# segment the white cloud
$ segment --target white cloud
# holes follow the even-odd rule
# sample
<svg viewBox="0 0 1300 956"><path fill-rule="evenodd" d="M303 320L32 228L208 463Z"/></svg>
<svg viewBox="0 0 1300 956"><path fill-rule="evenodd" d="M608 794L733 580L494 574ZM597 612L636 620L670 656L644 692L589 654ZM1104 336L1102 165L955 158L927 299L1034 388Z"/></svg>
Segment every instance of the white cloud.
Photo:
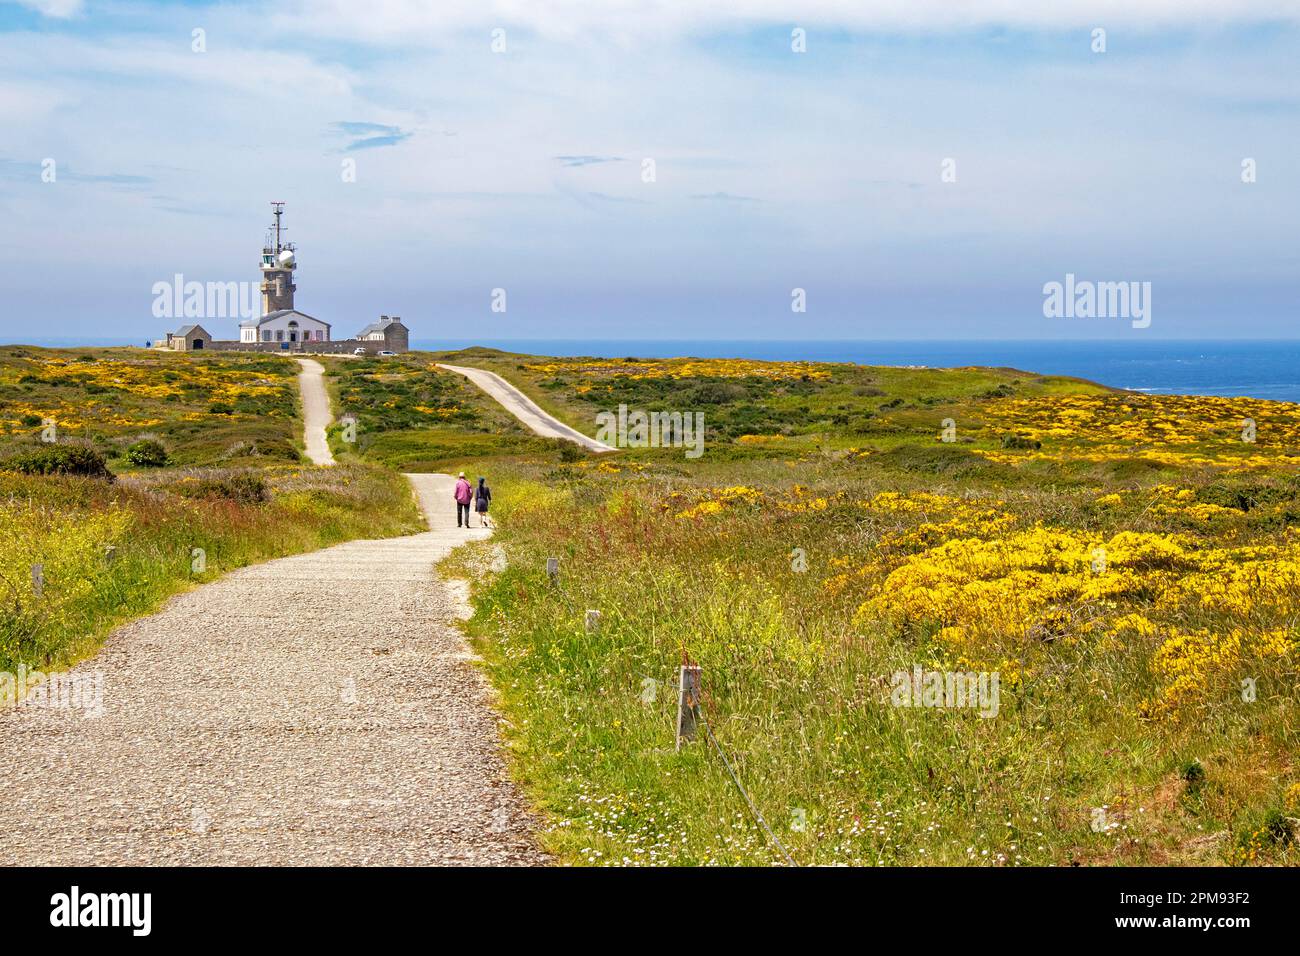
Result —
<svg viewBox="0 0 1300 956"><path fill-rule="evenodd" d="M6 75L79 75L88 70L133 80L154 81L161 79L203 87L222 88L256 96L319 95L345 97L351 94L352 74L341 66L320 64L305 54L240 47L224 48L214 44L207 53L192 53L188 32L174 40L121 38L91 40L57 35L44 36L36 43L29 34L0 34L0 60L6 65Z"/></svg>
<svg viewBox="0 0 1300 956"><path fill-rule="evenodd" d="M649 309L686 316L681 293L804 285L853 290L885 282L951 292L957 277L975 286L1116 264L1208 263L1225 275L1273 274L1298 191L1287 157L1298 155L1289 73L1299 35L1286 29L1229 43L1208 32L1183 42L1124 48L1122 24L1179 28L1295 12L1295 2L1043 3L910 1L669 3L662 0L446 0L440 3L280 0L266 5L135 8L142 28L87 37L81 30L0 34L0 116L7 133L2 150L31 181L6 184L5 217L24 242L0 259L0 286L14 291L12 315L48 307L48 283L68 255L90 264L77 281L100 315L141 316L132 333L157 334L140 302L154 279L181 272L246 279L270 198L289 200L292 236L302 243L304 304L335 321L379 309L417 317L506 284L522 306L501 328L521 332L538 317L522 304L553 296L557 329L578 333L567 317L573 303L607 289L644 290ZM938 31L995 22L1077 31L1105 25L1118 56L1043 55L1068 45L1011 36L994 50L980 42L844 43L821 63L750 55L753 47L702 49L690 39L765 27L768 49L797 23L808 28L812 52L822 29ZM342 181L339 123L414 132L397 147L355 151L357 182ZM93 176L148 176L151 190L61 175L65 169ZM46 186L27 173L45 156L60 159L59 186ZM1236 178L1241 156L1260 158L1261 182L1247 189ZM512 56L491 55L489 30L506 25ZM939 158L958 157L959 185L939 185ZM207 29L208 54L189 52L193 25ZM68 321L83 320L72 289L61 294ZM657 159L658 181L641 181L644 157Z"/></svg>
<svg viewBox="0 0 1300 956"><path fill-rule="evenodd" d="M70 18L80 13L84 6L83 0L16 0L20 5L36 10L45 16L63 19Z"/></svg>
<svg viewBox="0 0 1300 956"><path fill-rule="evenodd" d="M1300 22L1300 6L1293 0L1025 0L806 0L796 5L784 0L732 0L726 3L701 3L695 0L441 0L436 5L423 0L376 0L362 5L350 0L295 0L274 5L273 18L282 26L309 33L377 42L443 45L451 33L516 26L550 38L602 37L625 41L689 34L705 30L764 25L821 26L905 32L955 30L996 25L1028 29L1118 28L1127 26L1179 28L1218 23Z"/></svg>
<svg viewBox="0 0 1300 956"><path fill-rule="evenodd" d="M75 101L75 96L49 87L24 83L7 79L0 87L0 122L11 126L43 119L59 109Z"/></svg>

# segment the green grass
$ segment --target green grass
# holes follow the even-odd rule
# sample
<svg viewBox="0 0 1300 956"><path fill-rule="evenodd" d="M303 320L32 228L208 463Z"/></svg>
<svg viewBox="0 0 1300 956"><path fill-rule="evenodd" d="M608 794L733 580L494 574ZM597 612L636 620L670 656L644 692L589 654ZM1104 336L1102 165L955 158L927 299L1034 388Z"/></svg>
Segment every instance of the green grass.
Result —
<svg viewBox="0 0 1300 956"><path fill-rule="evenodd" d="M885 574L950 539L993 540L1041 528L1111 539L1127 531L1182 542L1189 548L1290 548L1300 503L1285 440L1245 451L1268 461L1249 465L1215 418L1191 441L1141 434L1147 422L1200 410L1227 423L1254 409L1136 397L1112 413L1139 441L1103 443L1089 427L1047 436L1038 448L1003 448L1005 429L1036 424L1008 419L1005 403L1021 397L1058 405L1064 422L1075 398L1115 394L1093 385L1005 370L913 370L838 367L816 383L741 376L747 396L704 411L719 425L698 461L675 449L642 449L566 463L552 450L492 461L497 536L453 554L446 570L474 579L472 632L508 718L513 769L548 819L547 847L568 863L765 864L780 861L716 757L702 741L674 751L675 679L683 658L703 666L707 718L763 814L799 864L1020 865L1299 863L1292 827L1300 801L1296 760L1297 659L1246 655L1211 673L1177 717L1150 718L1144 708L1168 689L1152 660L1170 635L1203 629L1220 640L1235 627L1297 635L1295 601L1257 601L1245 615L1202 610L1191 603L1157 614L1157 580L1121 600L1071 599L1043 607L1016 632L988 633L962 651L925 620L906 624L859 609L877 598L892 607ZM712 375L623 382L597 399L578 374L553 387L526 367L551 360L474 351L447 360L495 369L568 422L592 434L595 412L622 401L648 409L690 408L680 396L729 379ZM999 715L890 706L891 676L916 665L943 670L998 670L1004 677ZM881 492L941 495L921 512L890 516L863 504ZM1109 624L1130 611L1156 616L1158 632L1107 637ZM739 496L715 513L685 514L736 485L755 490L755 504ZM1009 515L1006 529L964 511L971 501ZM755 419L781 439L755 444L739 440ZM965 441L938 442L943 417L956 418ZM1259 698L1246 706L1239 691L1243 677L1258 681ZM560 558L560 584L552 587L543 570L547 556ZM1300 421L1294 406L1268 407L1284 426ZM786 422L775 408L808 406L807 417ZM588 608L603 613L597 634L583 627ZM811 511L785 508L806 500L825 502ZM803 551L806 570L794 570L795 548Z"/></svg>
<svg viewBox="0 0 1300 956"><path fill-rule="evenodd" d="M0 352L0 455L38 443L40 429L21 422L32 408L68 415L72 439L106 450L118 483L0 473L0 600L15 601L14 623L0 632L0 669L15 662L57 667L89 652L114 623L152 608L190 582L192 547L204 547L208 574L361 534L401 534L414 528L414 505L397 471L468 471L488 475L500 531L490 541L458 549L445 570L472 579L475 616L467 626L502 701L512 769L545 817L544 841L563 863L768 864L781 859L703 740L674 749L676 672L685 658L703 666L706 716L763 815L800 864L1025 864L1299 863L1292 821L1300 814L1296 653L1268 654L1252 644L1200 674L1194 692L1161 717L1170 677L1156 665L1172 636L1204 633L1223 643L1234 629L1296 639L1300 484L1291 450L1300 446L1300 414L1294 405L1127 395L1017 370L572 361L469 350L388 360L326 359L337 409L359 421L352 443L330 432L343 466L324 470L276 462L253 443L296 442L290 376L297 370L280 359L60 353L52 369L39 349ZM1115 550L1118 597L1046 590L1061 580L1036 568L1020 580L1008 572L940 608L980 609L972 595L1048 595L1021 620L1002 621L988 596L988 621L956 638L935 617L902 612L929 592L892 572L933 566L931 590L945 587L944 543L1002 544L1007 561L1044 535L1107 542ZM702 411L708 430L705 455L688 460L680 449L628 449L602 457L530 435L466 381L431 363L474 364L497 371L569 424L593 435L597 413L623 404L652 410ZM1004 678L998 715L890 705L890 675L912 667L998 671ZM112 417L77 404L138 360L142 382L201 382L222 394L197 398L194 389L127 387ZM1162 605L1186 572L1177 562L1204 551L1231 556L1200 593ZM1252 550L1269 555L1244 605L1226 613L1212 602ZM180 466L134 469L122 457L125 447L153 436ZM1154 558L1122 558L1125 533L1142 536ZM1152 632L1112 631L1120 618L1150 616ZM1242 417L1258 418L1259 444L1234 436ZM30 595L30 563L46 566L45 595ZM239 499L240 489L261 478L270 501ZM879 504L881 492L904 495L907 509ZM545 576L545 559L560 558L559 584ZM1246 676L1259 686L1247 705L1239 687ZM241 399L265 404L260 415L233 407ZM957 437L939 441L944 418L955 421ZM584 627L588 609L601 611L600 627ZM1106 829L1094 830L1094 812L1104 808Z"/></svg>
<svg viewBox="0 0 1300 956"><path fill-rule="evenodd" d="M176 466L255 465L298 460L300 443L296 382L297 364L284 358L253 353L180 353L162 350L124 349L43 349L32 347L0 347L0 453L40 443L44 436L89 445L113 460L114 471L132 469L125 456L129 445L144 438L161 441ZM54 431L48 434L44 422L54 422Z"/></svg>
<svg viewBox="0 0 1300 956"><path fill-rule="evenodd" d="M357 460L330 470L301 464L298 452L296 365L281 358L235 353L184 354L127 349L48 350L16 346L0 350L0 606L0 670L11 671L19 665L57 670L91 654L116 625L156 609L168 596L234 568L359 537L382 537L420 531L417 509L407 482L389 469ZM86 446L107 455L116 479L21 475L4 469L4 460L52 447L41 439L45 419L53 419L55 446ZM132 464L127 449L146 439L159 442L169 463L161 468ZM42 593L33 588L32 565L45 569ZM195 571L195 548L204 554L203 570Z"/></svg>
<svg viewBox="0 0 1300 956"><path fill-rule="evenodd" d="M595 435L597 414L625 404L630 408L691 410L704 416L708 441L714 445L746 435L773 435L847 447L866 441L892 442L918 428L935 435L946 417L960 417L973 429L979 424L968 416L980 403L999 399L1067 394L1106 394L1112 390L1076 379L1043 376L1012 369L917 369L861 366L844 363L802 363L816 374L805 374L800 367L776 381L761 373L770 363L709 360L594 359L537 357L477 348L435 355L438 361L484 368L499 373L558 419L590 435ZM729 365L737 367L740 373L708 374ZM646 365L663 374L644 375ZM684 367L699 370L683 375Z"/></svg>
<svg viewBox="0 0 1300 956"><path fill-rule="evenodd" d="M1030 674L1019 687L1003 684L999 715L889 707L889 675L915 666L964 669L933 635L854 620L861 594L827 595L837 558L870 564L885 527L847 503L822 512L781 516L762 506L695 522L675 517L693 487L739 479L734 463L715 463L692 481L655 473L604 475L539 460L519 463L495 479L499 534L452 556L448 571L476 579L472 633L504 702L517 774L550 819L548 847L569 863L764 864L779 861L715 756L701 741L674 752L676 670L685 656L703 666L708 718L766 819L801 864L1180 864L1221 862L1256 817L1282 808L1285 788L1295 781L1296 662L1232 673L1202 710L1182 721L1144 722L1135 706L1157 690L1147 667L1154 644L1136 642L1120 651L1090 638L1011 645L999 651ZM1025 527L1041 520L1068 527L1106 524L1108 532L1141 524L1140 512L1102 516L1093 491L1035 487L1029 480L1008 501ZM862 474L829 461L797 472L813 496L844 491L853 502L887 489L934 489L960 497L970 485ZM1236 679L1251 672L1266 689L1249 709L1235 697ZM1271 862L1298 863L1292 843L1276 842L1262 856ZM1206 780L1193 789L1180 778L1181 765L1200 759ZM1105 806L1116 829L1094 833L1092 812ZM552 587L543 571L548 555L561 559L560 585ZM598 634L585 632L588 608L603 612ZM807 571L793 571L792 549L806 551ZM770 466L764 488L788 493L788 482L772 483ZM1179 531L1178 518L1144 526ZM808 821L802 833L793 828L797 811ZM494 574L498 548L508 567ZM763 470L744 462L744 478Z"/></svg>
<svg viewBox="0 0 1300 956"><path fill-rule="evenodd" d="M540 447L538 441L509 413L460 375L438 369L430 353L412 352L397 357L325 360L338 421L329 430L329 441L337 458L355 456L405 472L447 471L465 460L515 454ZM355 422L351 443L342 420L350 416Z"/></svg>

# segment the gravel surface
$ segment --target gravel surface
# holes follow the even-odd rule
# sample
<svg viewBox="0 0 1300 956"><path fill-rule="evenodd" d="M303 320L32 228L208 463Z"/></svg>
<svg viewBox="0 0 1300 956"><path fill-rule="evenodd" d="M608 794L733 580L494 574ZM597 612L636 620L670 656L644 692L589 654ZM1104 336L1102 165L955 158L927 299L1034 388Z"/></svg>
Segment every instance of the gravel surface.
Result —
<svg viewBox="0 0 1300 956"><path fill-rule="evenodd" d="M104 674L102 716L29 704L0 711L0 827L10 835L8 860L28 864L284 864L545 864L533 838L533 822L506 776L489 689L453 620L463 612L463 589L438 582L432 565L453 547L491 532L455 528L450 475L410 475L433 530L403 538L355 542L247 568L172 599L161 612L116 631L97 657L75 668L78 675Z"/></svg>
<svg viewBox="0 0 1300 956"><path fill-rule="evenodd" d="M598 452L609 452L617 449L588 436L565 424L544 411L514 386L495 373L481 369L443 364L438 364L439 368L458 373L466 377L509 411L534 433L548 437L556 437L572 441L590 450Z"/></svg>
<svg viewBox="0 0 1300 956"><path fill-rule="evenodd" d="M336 464L326 438L326 429L332 419L328 394L324 385L324 367L313 359L297 358L301 367L298 382L303 405L304 430L306 454L315 465L330 466Z"/></svg>

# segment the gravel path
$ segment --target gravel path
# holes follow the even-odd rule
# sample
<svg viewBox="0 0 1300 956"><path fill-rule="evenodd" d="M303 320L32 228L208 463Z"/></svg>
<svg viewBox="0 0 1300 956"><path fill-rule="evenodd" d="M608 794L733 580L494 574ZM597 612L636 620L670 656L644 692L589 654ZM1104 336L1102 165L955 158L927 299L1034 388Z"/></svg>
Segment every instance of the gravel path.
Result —
<svg viewBox="0 0 1300 956"><path fill-rule="evenodd" d="M531 837L533 823L505 774L489 690L453 620L462 610L459 587L438 583L431 566L456 545L491 532L454 528L450 475L410 475L433 530L399 539L353 542L240 570L171 600L161 612L116 631L96 657L73 672L104 675L103 716L88 719L82 711L25 706L0 711L0 830L10 835L8 859L30 864L486 864L546 863Z"/></svg>
<svg viewBox="0 0 1300 956"><path fill-rule="evenodd" d="M590 450L598 452L609 452L617 449L590 437L563 423L544 411L514 386L495 373L481 369L442 364L437 367L463 375L502 405L535 433L547 437L556 437L572 441Z"/></svg>
<svg viewBox="0 0 1300 956"><path fill-rule="evenodd" d="M306 455L315 465L331 466L336 464L326 438L326 429L332 419L328 394L324 385L324 367L313 359L297 358L301 368L298 381L303 407Z"/></svg>

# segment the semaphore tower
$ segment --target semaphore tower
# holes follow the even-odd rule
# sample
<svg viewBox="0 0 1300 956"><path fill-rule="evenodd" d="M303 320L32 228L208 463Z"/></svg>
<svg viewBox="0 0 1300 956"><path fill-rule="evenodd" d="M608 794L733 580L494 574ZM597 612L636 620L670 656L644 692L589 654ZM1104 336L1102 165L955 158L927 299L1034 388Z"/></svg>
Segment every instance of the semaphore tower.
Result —
<svg viewBox="0 0 1300 956"><path fill-rule="evenodd" d="M283 310L294 310L294 294L296 287L293 280L296 263L295 247L293 243L283 243L281 219L285 203L281 201L271 202L274 209L274 222L263 249L260 267L263 276L260 288L262 299L262 311L264 315Z"/></svg>

